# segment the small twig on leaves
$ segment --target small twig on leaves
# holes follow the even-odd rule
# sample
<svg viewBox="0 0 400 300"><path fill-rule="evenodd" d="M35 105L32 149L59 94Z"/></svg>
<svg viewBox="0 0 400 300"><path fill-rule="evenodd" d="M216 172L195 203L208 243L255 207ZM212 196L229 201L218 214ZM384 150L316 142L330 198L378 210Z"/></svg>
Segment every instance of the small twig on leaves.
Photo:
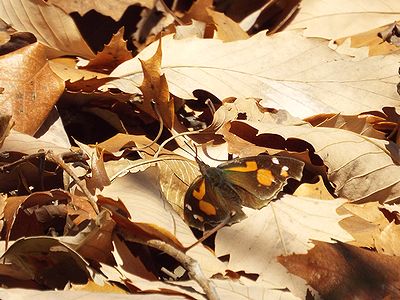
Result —
<svg viewBox="0 0 400 300"><path fill-rule="evenodd" d="M207 299L212 300L218 300L220 299L213 284L203 273L198 262L183 252L172 246L163 241L155 239L147 240L143 240L139 238L134 238L130 236L127 240L134 242L154 248L163 252L169 255L178 261L188 272L190 278L197 282L206 294Z"/></svg>
<svg viewBox="0 0 400 300"><path fill-rule="evenodd" d="M88 199L89 202L98 215L99 211L96 201L96 197L91 194L82 180L80 180L78 176L75 173L70 166L65 163L63 158L66 157L71 156L71 152L56 154L55 155L53 151L48 151L46 154L46 159L55 163L61 167L64 171L70 175Z"/></svg>

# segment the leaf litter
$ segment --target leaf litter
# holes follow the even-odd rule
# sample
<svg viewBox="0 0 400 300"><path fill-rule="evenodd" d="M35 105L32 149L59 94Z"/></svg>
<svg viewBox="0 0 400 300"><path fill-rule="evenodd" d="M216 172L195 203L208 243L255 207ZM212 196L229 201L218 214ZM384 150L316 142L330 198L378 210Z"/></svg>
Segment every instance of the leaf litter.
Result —
<svg viewBox="0 0 400 300"><path fill-rule="evenodd" d="M0 193L0 214L2 263L0 267L1 297L7 299L19 297L112 297L116 299L128 297L214 299L302 299L308 297L338 299L357 297L361 299L399 297L397 266L400 247L398 240L400 219L398 169L399 119L397 109L398 57L395 24L383 17L396 16L396 4L389 0L368 2L360 9L359 3L343 4L338 0L319 6L313 1L263 1L253 6L242 0L233 4L226 1L137 1L133 3L111 1L106 5L90 0L79 5L54 1L23 0L14 2L0 1L0 99ZM268 205L259 209L245 208L246 218L240 222L211 232L202 232L189 226L183 214L187 190L200 173L196 159L215 167L234 157L252 157L259 154L292 157L305 162L301 182L291 180ZM248 172L245 178L254 183L266 182L254 175L270 170L250 169L251 162L237 172ZM205 185L205 196L220 190L218 197L226 197L217 180L213 185ZM193 218L209 218L212 210L199 207ZM354 15L352 28L344 29L341 24ZM373 22L365 23L371 13ZM242 7L240 15L234 8Z"/></svg>

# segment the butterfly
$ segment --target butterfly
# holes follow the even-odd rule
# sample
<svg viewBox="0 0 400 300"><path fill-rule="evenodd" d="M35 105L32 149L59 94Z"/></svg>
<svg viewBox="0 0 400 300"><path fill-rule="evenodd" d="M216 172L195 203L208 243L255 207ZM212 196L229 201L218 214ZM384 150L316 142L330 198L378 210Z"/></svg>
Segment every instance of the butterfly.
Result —
<svg viewBox="0 0 400 300"><path fill-rule="evenodd" d="M229 225L238 222L246 217L245 213L242 210L242 206L259 209L267 205L282 189L286 183L288 178L301 179L304 165L302 161L292 158L279 156L261 155L248 157L237 158L221 164L216 167L211 167L203 162L196 158L200 171L201 175L195 179L186 192L184 200L184 217L186 221L190 226L203 231L207 229L212 228L222 223Z"/></svg>

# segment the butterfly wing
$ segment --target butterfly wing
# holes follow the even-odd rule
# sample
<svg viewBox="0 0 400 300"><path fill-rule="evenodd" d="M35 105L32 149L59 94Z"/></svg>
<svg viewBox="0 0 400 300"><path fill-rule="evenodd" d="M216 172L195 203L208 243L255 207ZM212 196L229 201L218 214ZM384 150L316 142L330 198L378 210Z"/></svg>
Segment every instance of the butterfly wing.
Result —
<svg viewBox="0 0 400 300"><path fill-rule="evenodd" d="M301 179L304 163L296 159L285 157L262 155L257 156L234 159L217 167L222 170L226 181L230 182L240 196L243 205L252 208L260 208L266 205L273 199L286 183L288 178Z"/></svg>
<svg viewBox="0 0 400 300"><path fill-rule="evenodd" d="M245 216L241 209L241 202L240 195L228 184L223 183L216 185L204 176L199 176L190 186L186 193L184 203L184 217L187 223L191 226L204 231L206 227L213 227L222 222L228 220L227 224L232 224L246 217Z"/></svg>

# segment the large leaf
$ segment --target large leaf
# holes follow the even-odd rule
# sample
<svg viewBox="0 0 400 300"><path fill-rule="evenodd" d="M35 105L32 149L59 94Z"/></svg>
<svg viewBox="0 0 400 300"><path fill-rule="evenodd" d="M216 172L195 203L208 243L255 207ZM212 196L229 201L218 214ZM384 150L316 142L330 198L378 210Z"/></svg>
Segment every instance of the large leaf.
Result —
<svg viewBox="0 0 400 300"><path fill-rule="evenodd" d="M39 41L53 49L52 55L76 55L88 58L94 57L94 54L83 39L79 31L72 18L58 7L52 6L41 0L2 0L0 3L0 18L11 25L16 29L20 31L25 31L33 33Z"/></svg>
<svg viewBox="0 0 400 300"><path fill-rule="evenodd" d="M396 0L352 0L354 1L338 0L323 1L317 0L302 0L299 13L287 28L307 28L304 32L305 36L312 37L320 37L330 39L334 39L364 32L393 22L400 19L400 2Z"/></svg>
<svg viewBox="0 0 400 300"><path fill-rule="evenodd" d="M287 195L258 211L247 211L248 218L237 224L221 229L218 233L216 239L216 252L218 256L229 255L228 269L250 273L255 273L260 276L258 280L268 287L283 288L287 287L298 294L305 293L305 288L303 283L290 276L276 261L276 256L294 253L304 253L312 247L310 240L314 239L328 241L332 238L344 241L351 240L351 236L340 227L338 223L344 216L340 216L334 211L346 201L339 199L330 201L296 197Z"/></svg>
<svg viewBox="0 0 400 300"><path fill-rule="evenodd" d="M297 31L289 31L267 37L264 31L247 40L228 43L210 39L196 39L174 40L171 35L164 37L162 43L163 58L161 70L165 73L171 93L183 98L193 98L192 92L197 89L204 89L214 94L221 99L232 96L239 97L255 97L263 99L262 105L289 110L292 115L304 117L317 113L342 112L353 114L368 110L379 109L383 106L395 106L399 104L395 86L398 80L397 69L398 55L370 57L360 61L356 61L346 56L342 56L327 47L327 43L322 40L305 38ZM127 92L136 93L143 79L143 75L139 59L146 59L154 54L158 43L153 43L141 52L137 57L122 64L110 74L121 78L108 84Z"/></svg>
<svg viewBox="0 0 400 300"><path fill-rule="evenodd" d="M246 140L253 140L257 138L266 143L258 146L268 146L268 140L262 138L263 134L273 134L282 136L286 139L295 138L305 141L309 144L302 146L317 154L328 168L327 174L330 181L334 183L337 195L359 202L377 201L390 203L400 201L400 169L398 165L398 146L386 141L370 138L345 130L333 128L276 125L271 123L262 123L234 121L226 135L232 134Z"/></svg>

